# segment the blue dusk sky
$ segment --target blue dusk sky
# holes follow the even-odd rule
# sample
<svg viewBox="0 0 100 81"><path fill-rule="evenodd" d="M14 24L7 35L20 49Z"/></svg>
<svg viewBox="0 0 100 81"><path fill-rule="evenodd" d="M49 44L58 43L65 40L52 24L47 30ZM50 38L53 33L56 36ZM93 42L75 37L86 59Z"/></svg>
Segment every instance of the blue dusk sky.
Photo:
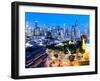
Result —
<svg viewBox="0 0 100 81"><path fill-rule="evenodd" d="M77 23L80 28L81 31L81 33L85 25L86 26L88 30L89 28L90 24L89 26L90 22L89 24L90 20L90 16L88 15L80 15L76 14L78 15L74 14L62 14L48 13L38 13L34 12L36 13L32 12L25 12L25 22L28 23L29 27L35 28L34 27L34 22L37 21L38 21L38 26L40 27L44 27L44 23L45 24L50 27L58 26L58 25L63 28L63 27L65 23L66 27L70 29L72 26L73 25L74 25L77 20Z"/></svg>

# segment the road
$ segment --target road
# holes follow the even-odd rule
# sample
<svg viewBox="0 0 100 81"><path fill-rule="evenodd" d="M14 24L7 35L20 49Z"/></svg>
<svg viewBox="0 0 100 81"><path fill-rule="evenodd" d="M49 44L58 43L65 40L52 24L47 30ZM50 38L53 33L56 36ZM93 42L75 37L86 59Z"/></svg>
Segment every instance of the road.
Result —
<svg viewBox="0 0 100 81"><path fill-rule="evenodd" d="M46 59L48 55L46 53L46 48L42 46L36 45L38 46L27 47L26 50L26 66L24 67L29 68L43 67L45 65L43 64L45 59Z"/></svg>

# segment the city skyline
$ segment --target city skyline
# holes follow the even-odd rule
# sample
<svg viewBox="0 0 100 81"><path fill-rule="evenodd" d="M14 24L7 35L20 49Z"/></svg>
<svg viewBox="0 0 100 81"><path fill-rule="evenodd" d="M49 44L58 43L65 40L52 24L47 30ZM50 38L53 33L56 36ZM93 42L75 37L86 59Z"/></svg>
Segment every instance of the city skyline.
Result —
<svg viewBox="0 0 100 81"><path fill-rule="evenodd" d="M83 15L65 14L58 14L44 13L40 13L26 12L25 15L25 43L26 59L26 63L25 67L28 68L48 67L57 67L74 66L89 65L89 51L87 52L84 51L89 50L90 39L89 31L89 27L90 17L87 15ZM73 64L72 63L73 61L77 62ZM84 58L84 54L86 54L85 56ZM84 62L85 64L82 63Z"/></svg>
<svg viewBox="0 0 100 81"><path fill-rule="evenodd" d="M25 19L26 25L27 23L29 27L33 29L35 28L35 21L38 21L38 25L40 28L44 28L44 24L48 26L50 28L54 28L52 27L56 28L56 26L61 26L59 27L63 28L65 24L66 28L71 29L74 24L75 26L75 23L77 23L80 29L81 34L82 33L85 25L88 31L89 30L89 26L90 18L88 15L83 15L69 14L55 14L51 13L53 14L49 13L37 13L29 12L25 12Z"/></svg>

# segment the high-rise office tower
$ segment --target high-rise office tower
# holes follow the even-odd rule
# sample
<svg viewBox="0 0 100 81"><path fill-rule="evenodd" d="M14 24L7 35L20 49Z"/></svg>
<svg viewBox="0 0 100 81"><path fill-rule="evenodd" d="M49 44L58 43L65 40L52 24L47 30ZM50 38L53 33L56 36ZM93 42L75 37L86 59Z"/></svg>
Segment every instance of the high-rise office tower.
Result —
<svg viewBox="0 0 100 81"><path fill-rule="evenodd" d="M80 29L76 20L75 25L75 34L76 40L79 40L80 38Z"/></svg>

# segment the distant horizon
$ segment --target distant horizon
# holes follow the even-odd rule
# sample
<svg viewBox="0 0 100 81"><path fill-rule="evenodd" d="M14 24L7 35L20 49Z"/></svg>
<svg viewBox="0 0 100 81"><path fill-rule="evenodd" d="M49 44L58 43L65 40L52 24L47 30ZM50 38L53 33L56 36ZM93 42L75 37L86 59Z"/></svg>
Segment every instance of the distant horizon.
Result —
<svg viewBox="0 0 100 81"><path fill-rule="evenodd" d="M78 15L74 14L62 14L48 13L43 13L29 12L25 12L25 23L27 23L30 28L34 28L35 27L35 23L34 25L35 21L38 21L38 26L41 28L45 27L44 26L44 24L51 28L53 27L60 26L62 28L63 28L65 24L66 28L71 29L72 26L75 25L76 21L78 25L82 34L84 27L85 25L88 31L89 30L90 24L90 16L88 15L80 15L76 14Z"/></svg>

